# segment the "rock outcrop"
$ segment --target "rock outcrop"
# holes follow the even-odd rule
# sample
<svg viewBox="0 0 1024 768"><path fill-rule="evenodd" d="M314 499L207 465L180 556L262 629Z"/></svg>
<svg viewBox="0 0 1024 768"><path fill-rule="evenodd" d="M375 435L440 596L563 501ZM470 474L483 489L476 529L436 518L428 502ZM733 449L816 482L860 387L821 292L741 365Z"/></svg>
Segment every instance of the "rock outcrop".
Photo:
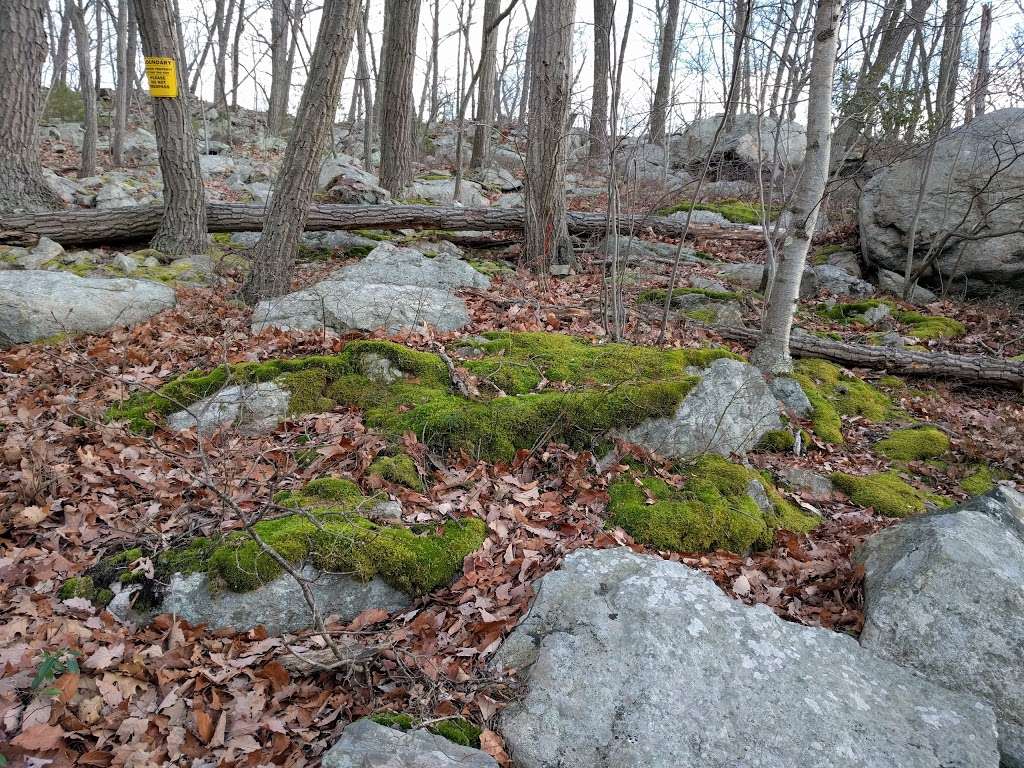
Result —
<svg viewBox="0 0 1024 768"><path fill-rule="evenodd" d="M806 132L803 126L795 122L783 121L751 114L740 114L735 116L731 126L722 131L716 145L712 148L714 137L722 120L722 114L696 121L684 133L681 140L680 152L692 162L705 160L710 152L716 163L740 170L748 170L762 165L781 168L794 168L802 164L806 148Z"/></svg>
<svg viewBox="0 0 1024 768"><path fill-rule="evenodd" d="M532 610L496 653L497 665L519 669L526 696L503 712L499 726L516 768L676 768L680 766L743 766L749 768L840 766L847 768L995 768L998 762L994 716L989 706L969 696L947 690L860 648L851 637L783 621L764 605L749 607L728 598L707 576L681 564L622 550L578 550L569 556L560 570L543 577Z"/></svg>

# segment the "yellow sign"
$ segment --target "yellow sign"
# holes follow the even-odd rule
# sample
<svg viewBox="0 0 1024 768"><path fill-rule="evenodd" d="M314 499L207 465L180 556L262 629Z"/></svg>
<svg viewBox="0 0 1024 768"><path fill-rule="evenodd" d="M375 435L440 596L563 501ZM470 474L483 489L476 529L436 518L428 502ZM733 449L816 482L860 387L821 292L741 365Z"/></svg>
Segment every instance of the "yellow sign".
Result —
<svg viewBox="0 0 1024 768"><path fill-rule="evenodd" d="M151 97L166 97L173 98L178 96L176 68L176 63L173 58L165 57L145 57L145 68Z"/></svg>

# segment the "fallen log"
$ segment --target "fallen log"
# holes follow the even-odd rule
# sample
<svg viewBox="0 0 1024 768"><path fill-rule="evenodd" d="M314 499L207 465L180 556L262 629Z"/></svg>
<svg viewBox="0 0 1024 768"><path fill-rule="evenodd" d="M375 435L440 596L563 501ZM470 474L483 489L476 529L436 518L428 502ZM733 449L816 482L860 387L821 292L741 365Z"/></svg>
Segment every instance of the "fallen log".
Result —
<svg viewBox="0 0 1024 768"><path fill-rule="evenodd" d="M799 357L815 357L850 366L882 370L895 374L954 379L973 384L1016 388L1024 389L1024 363L996 357L976 355L959 355L943 352L922 352L882 346L872 346L836 341L804 333L794 332L790 344L792 354ZM715 326L708 326L722 337L753 347L757 343L760 332L755 329Z"/></svg>
<svg viewBox="0 0 1024 768"><path fill-rule="evenodd" d="M468 231L522 230L526 213L522 209L468 208L451 206L318 204L311 206L305 228L309 231L379 229L434 229ZM64 245L90 245L148 238L155 233L162 215L161 204L103 210L87 209L39 213L7 214L0 216L0 230L46 236ZM266 210L263 204L207 203L208 232L261 231ZM683 232L683 222L666 217L642 217L620 216L619 231L643 232L649 230L658 235L680 237ZM738 225L734 229L712 225L690 225L687 237L762 242L764 236L760 230ZM595 234L605 231L608 219L602 213L568 212L568 227L575 234Z"/></svg>

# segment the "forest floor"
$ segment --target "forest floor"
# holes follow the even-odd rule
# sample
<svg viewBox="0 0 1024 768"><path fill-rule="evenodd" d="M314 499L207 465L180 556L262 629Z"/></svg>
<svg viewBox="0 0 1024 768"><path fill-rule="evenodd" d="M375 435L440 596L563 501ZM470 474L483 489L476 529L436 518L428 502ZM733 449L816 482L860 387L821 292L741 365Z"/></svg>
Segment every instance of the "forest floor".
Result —
<svg viewBox="0 0 1024 768"><path fill-rule="evenodd" d="M59 599L59 585L106 556L142 542L153 552L192 536L233 530L240 524L203 484L195 434L159 431L148 439L104 420L104 411L138 385L155 386L180 373L228 363L340 350L347 339L315 333L249 332L249 312L230 297L237 281L214 288L179 286L177 307L131 329L0 351L0 700L0 753L13 765L35 755L51 765L314 765L348 722L384 708L429 719L462 715L483 727L483 748L502 758L501 739L487 727L515 689L487 668L492 653L529 607L535 582L577 547L637 546L624 531L605 526L608 484L625 466L600 471L593 455L556 444L521 452L510 465L432 454L410 434L403 441L428 481L423 493L387 484L412 520L441 520L451 509L485 518L491 531L483 547L466 559L461 576L450 586L425 595L399 616L370 611L348 624L330 626L340 639L375 649L371 659L346 671L297 675L284 668L292 653L324 645L312 633L281 637L200 629L166 615L143 627L128 627L82 598ZM771 549L749 555L661 553L707 572L729 594L748 603L764 603L789 620L857 635L862 625L861 571L850 558L859 541L893 521L852 503L838 491L829 500L805 500L789 492L790 501L819 510L824 522L811 534L778 533ZM340 410L290 419L270 435L250 436L224 431L205 443L208 471L243 510L279 491L325 475L347 476L367 488L380 486L366 471L386 440L367 429L358 410ZM914 483L955 500L967 497L959 482L981 465L1012 479L1024 474L1024 398L1018 393L919 379L898 383L884 383L893 402L919 422L937 425L951 438L951 452L941 461L913 461L895 468ZM601 280L593 269L542 283L523 272L500 272L487 291L464 292L474 321L458 335L494 330L560 332L595 341L606 339L600 312ZM813 439L803 454L752 452L749 463L775 472L787 467L860 474L896 466L870 449L895 424L844 416L842 446ZM1024 353L1024 317L1010 305L941 301L927 311L956 318L968 327L961 338L930 341L932 349L1011 356ZM721 341L699 325L674 315L664 344L691 347ZM656 310L634 307L625 336L634 343L657 343ZM859 330L817 314L809 304L799 316L802 327L856 338ZM303 286L343 263L337 259L301 264L294 285ZM698 246L725 261L757 260L760 255L711 241ZM667 268L650 268L628 292L663 286ZM453 336L402 335L393 339L423 349ZM310 464L295 459L312 438L320 456ZM742 300L747 321L756 326L758 299ZM657 472L671 477L673 465L642 457ZM855 372L881 386L883 371ZM703 268L684 264L685 278Z"/></svg>

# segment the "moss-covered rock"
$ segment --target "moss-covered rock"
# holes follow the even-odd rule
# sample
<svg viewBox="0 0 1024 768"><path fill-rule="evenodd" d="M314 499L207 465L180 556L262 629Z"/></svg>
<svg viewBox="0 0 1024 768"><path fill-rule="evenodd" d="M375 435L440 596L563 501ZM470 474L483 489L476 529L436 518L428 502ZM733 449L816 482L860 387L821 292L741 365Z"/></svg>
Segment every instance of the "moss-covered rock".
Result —
<svg viewBox="0 0 1024 768"><path fill-rule="evenodd" d="M700 210L718 213L731 222L746 224L757 224L761 223L764 208L759 204L733 199L726 199L721 201L698 203L686 201L658 210L659 215L669 215L680 212L687 212L693 210ZM780 211L779 207L771 207L768 211L769 220L776 219Z"/></svg>
<svg viewBox="0 0 1024 768"><path fill-rule="evenodd" d="M630 427L650 418L670 416L699 379L686 373L689 366L704 366L718 358L737 356L725 349L659 349L621 344L591 345L556 333L487 333L477 348L481 356L463 364L479 380L481 392L507 395L472 401L455 393L446 365L437 355L416 351L387 341L354 341L337 354L239 364L181 376L153 392L143 392L108 410L108 418L128 421L134 430L153 431L157 419L191 404L231 383L274 381L291 393L290 413L325 411L338 404L363 409L368 425L396 437L409 430L437 451L461 450L490 459L511 459L518 449L533 447L543 440L564 441L579 447L589 447L613 429ZM399 380L384 383L364 370L363 358L370 354L385 359L404 376Z"/></svg>
<svg viewBox="0 0 1024 768"><path fill-rule="evenodd" d="M861 322L865 313L884 304L890 307L894 319L907 327L907 334L923 340L959 337L967 331L963 323L948 317L926 315L916 311L903 310L892 301L870 299L859 301L835 304L829 307L823 307L818 310L819 314L842 323Z"/></svg>
<svg viewBox="0 0 1024 768"><path fill-rule="evenodd" d="M760 451L777 453L788 452L792 450L795 443L795 437L793 433L784 429L778 430L771 430L761 437L756 447Z"/></svg>
<svg viewBox="0 0 1024 768"><path fill-rule="evenodd" d="M414 490L423 490L423 484L413 460L407 454L399 454L395 456L380 456L368 467L368 473L372 475L378 475L386 480Z"/></svg>
<svg viewBox="0 0 1024 768"><path fill-rule="evenodd" d="M672 305L677 306L685 296L701 296L714 301L727 301L739 298L739 294L732 291L719 291L708 289L685 287L673 288L672 295ZM638 303L645 303L664 304L668 292L664 289L649 289L638 293L637 298Z"/></svg>
<svg viewBox="0 0 1024 768"><path fill-rule="evenodd" d="M434 723L427 728L430 732L443 737L456 744L477 749L480 747L480 736L482 732L480 728L464 718L450 718ZM370 719L380 725L404 731L411 730L418 727L421 721L410 714L387 711L382 711L371 715Z"/></svg>
<svg viewBox="0 0 1024 768"><path fill-rule="evenodd" d="M876 446L876 450L882 455L892 459L907 461L937 458L944 455L949 451L950 443L949 438L939 429L928 426L896 430L888 437L880 441Z"/></svg>
<svg viewBox="0 0 1024 768"><path fill-rule="evenodd" d="M917 489L906 482L896 472L889 472L860 476L839 472L831 475L832 482L847 494L854 503L863 507L872 507L879 514L890 517L904 517L925 512L929 501L937 506L949 506L950 500L940 495Z"/></svg>
<svg viewBox="0 0 1024 768"><path fill-rule="evenodd" d="M639 477L639 485L628 478L611 484L608 525L621 527L643 545L663 550L704 552L720 548L738 552L766 548L772 544L775 530L780 528L800 532L813 529L820 520L801 511L783 498L766 478L755 471L712 455L702 457L684 471L684 485L677 489L657 477Z"/></svg>
<svg viewBox="0 0 1024 768"><path fill-rule="evenodd" d="M889 397L869 384L831 363L816 359L800 360L795 367L793 376L801 385L813 407L812 421L814 433L827 442L837 444L844 443L841 426L841 415L859 415L871 422L884 420L893 411Z"/></svg>

